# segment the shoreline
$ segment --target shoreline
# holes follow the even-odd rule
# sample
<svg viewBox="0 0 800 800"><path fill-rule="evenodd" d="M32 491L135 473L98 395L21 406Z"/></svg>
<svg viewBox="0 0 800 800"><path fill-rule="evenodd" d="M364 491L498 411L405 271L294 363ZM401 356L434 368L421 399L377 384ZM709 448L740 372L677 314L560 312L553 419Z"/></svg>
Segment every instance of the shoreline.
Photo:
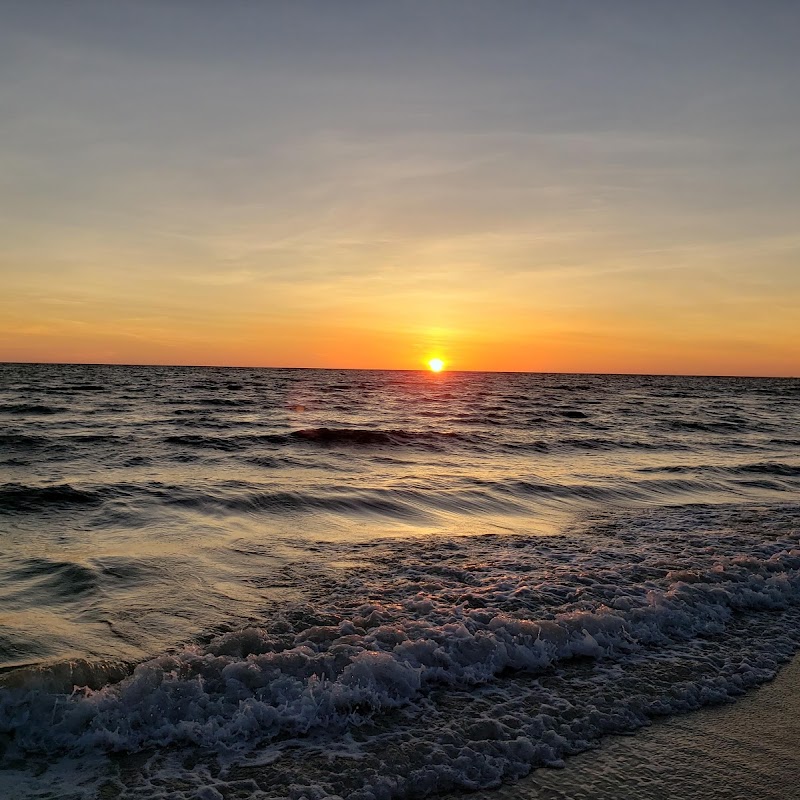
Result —
<svg viewBox="0 0 800 800"><path fill-rule="evenodd" d="M728 704L712 706L656 721L628 736L605 737L600 747L569 757L563 769L538 768L525 777L496 789L446 795L449 799L492 800L659 800L666 797L687 800L785 800L800 791L797 778L800 774L800 657L800 652L781 668L774 679Z"/></svg>

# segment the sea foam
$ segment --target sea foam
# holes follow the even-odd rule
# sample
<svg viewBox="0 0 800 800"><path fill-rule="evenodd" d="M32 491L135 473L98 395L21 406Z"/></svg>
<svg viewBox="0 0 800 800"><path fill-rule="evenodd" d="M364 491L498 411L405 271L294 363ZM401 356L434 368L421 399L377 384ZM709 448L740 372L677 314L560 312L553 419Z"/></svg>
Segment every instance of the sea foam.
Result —
<svg viewBox="0 0 800 800"><path fill-rule="evenodd" d="M154 752L155 748L199 749L226 764L217 786L259 763L271 788L258 784L264 797L346 796L356 798L423 796L430 791L487 786L589 747L603 734L635 729L655 716L724 701L771 677L800 644L800 539L796 531L797 510L787 506L770 512L694 508L599 521L586 533L548 538L494 535L331 546L335 555L360 559L364 567L347 571L310 604L290 605L253 626L143 662L126 678L94 689L76 685L71 692L53 692L41 678L27 685L7 686L0 694L0 731L7 735L7 762L32 755ZM321 775L296 761L297 748L323 748L339 765ZM294 783L276 765L295 764ZM385 762L386 754L397 751L397 763Z"/></svg>

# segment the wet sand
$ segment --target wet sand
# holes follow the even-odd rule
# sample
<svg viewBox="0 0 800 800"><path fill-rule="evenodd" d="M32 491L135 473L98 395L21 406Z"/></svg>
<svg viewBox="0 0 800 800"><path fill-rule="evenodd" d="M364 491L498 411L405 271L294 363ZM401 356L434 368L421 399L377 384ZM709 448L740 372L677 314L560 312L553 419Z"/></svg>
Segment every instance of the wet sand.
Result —
<svg viewBox="0 0 800 800"><path fill-rule="evenodd" d="M540 769L517 782L493 791L483 791L461 796L473 800L665 800L783 800L800 799L800 655L783 668L774 681L750 693L731 704L709 708L656 723L632 736L605 738L601 748L569 758L564 769Z"/></svg>

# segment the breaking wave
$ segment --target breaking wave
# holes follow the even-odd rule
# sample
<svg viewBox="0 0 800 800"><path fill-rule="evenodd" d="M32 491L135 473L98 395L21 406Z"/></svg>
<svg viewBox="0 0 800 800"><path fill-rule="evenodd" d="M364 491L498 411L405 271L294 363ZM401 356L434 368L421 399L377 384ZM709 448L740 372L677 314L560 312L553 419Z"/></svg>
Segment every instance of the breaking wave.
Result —
<svg viewBox="0 0 800 800"><path fill-rule="evenodd" d="M771 514L690 508L676 512L608 520L580 535L545 538L501 535L337 547L332 555L360 559L364 568L330 585L324 600L288 606L254 626L138 664L129 676L123 664L76 664L28 671L0 691L0 729L9 739L9 757L40 753L136 752L165 747L198 747L236 758L241 770L256 753L291 762L304 743L348 752L324 778L292 772L293 788L271 774L267 797L346 796L359 800L486 786L587 748L605 733L633 730L653 717L727 700L768 678L800 646L800 539L796 530L798 508ZM394 763L380 760L396 746L406 755ZM70 679L82 688L63 693Z"/></svg>

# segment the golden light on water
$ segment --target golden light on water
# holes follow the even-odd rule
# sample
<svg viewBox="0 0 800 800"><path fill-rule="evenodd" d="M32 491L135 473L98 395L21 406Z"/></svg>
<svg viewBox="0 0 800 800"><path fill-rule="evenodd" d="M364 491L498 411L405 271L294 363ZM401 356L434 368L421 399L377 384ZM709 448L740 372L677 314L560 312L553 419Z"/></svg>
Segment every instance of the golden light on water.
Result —
<svg viewBox="0 0 800 800"><path fill-rule="evenodd" d="M433 358L428 361L428 365L431 371L436 372L441 372L444 367L444 361L439 358Z"/></svg>

